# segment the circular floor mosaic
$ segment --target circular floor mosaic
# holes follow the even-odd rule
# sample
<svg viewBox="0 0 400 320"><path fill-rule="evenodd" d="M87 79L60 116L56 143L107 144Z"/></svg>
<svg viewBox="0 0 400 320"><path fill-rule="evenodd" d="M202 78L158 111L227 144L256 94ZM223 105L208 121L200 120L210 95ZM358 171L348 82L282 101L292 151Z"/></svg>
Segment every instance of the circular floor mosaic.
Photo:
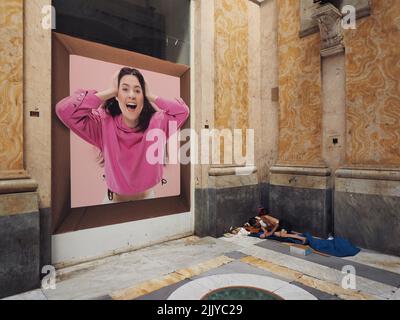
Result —
<svg viewBox="0 0 400 320"><path fill-rule="evenodd" d="M284 281L265 276L249 274L235 273L233 274L225 274L209 276L194 280L180 287L169 296L168 300L318 300L312 294L299 287Z"/></svg>
<svg viewBox="0 0 400 320"><path fill-rule="evenodd" d="M268 291L257 288L248 287L244 286L237 286L231 287L221 288L213 291L205 295L201 300L282 300L282 298Z"/></svg>

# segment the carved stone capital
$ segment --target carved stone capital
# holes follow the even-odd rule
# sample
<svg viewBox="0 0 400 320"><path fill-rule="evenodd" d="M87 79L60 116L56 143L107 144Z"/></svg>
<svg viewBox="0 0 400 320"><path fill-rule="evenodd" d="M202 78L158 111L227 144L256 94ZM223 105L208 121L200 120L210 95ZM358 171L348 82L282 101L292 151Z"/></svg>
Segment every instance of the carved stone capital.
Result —
<svg viewBox="0 0 400 320"><path fill-rule="evenodd" d="M343 38L343 29L341 23L342 15L338 9L334 6L329 3L315 8L315 12L313 13L312 18L316 20L318 24L321 36L321 56L326 57L334 54L339 53L344 51Z"/></svg>

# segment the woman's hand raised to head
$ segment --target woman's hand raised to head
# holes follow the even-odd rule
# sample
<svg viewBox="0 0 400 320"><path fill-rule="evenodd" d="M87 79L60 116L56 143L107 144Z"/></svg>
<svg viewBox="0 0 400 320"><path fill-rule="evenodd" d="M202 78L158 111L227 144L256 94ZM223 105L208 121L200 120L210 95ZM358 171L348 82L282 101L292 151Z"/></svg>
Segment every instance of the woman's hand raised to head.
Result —
<svg viewBox="0 0 400 320"><path fill-rule="evenodd" d="M151 103L155 103L155 101L157 98L158 97L151 93L147 80L145 83L145 88L146 96Z"/></svg>
<svg viewBox="0 0 400 320"><path fill-rule="evenodd" d="M96 96L97 96L104 101L116 97L118 94L118 76L120 71L118 70L119 71L115 72L113 76L112 76L110 88L103 91L97 93Z"/></svg>
<svg viewBox="0 0 400 320"><path fill-rule="evenodd" d="M114 94L115 98L118 94L118 78L120 71L119 69L118 71L116 71L112 77L111 84L111 90Z"/></svg>

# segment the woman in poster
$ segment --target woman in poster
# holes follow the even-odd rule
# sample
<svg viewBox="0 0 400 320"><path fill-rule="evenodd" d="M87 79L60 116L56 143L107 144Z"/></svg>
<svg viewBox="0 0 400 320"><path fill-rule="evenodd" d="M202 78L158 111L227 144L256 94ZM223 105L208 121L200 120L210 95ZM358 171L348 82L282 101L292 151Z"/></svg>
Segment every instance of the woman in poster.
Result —
<svg viewBox="0 0 400 320"><path fill-rule="evenodd" d="M150 92L142 74L136 69L126 67L121 69L113 79L111 88L100 92L93 90L78 90L71 96L65 98L56 104L56 113L60 119L66 126L80 137L100 150L104 165L106 183L108 187L108 193L103 203L119 202L153 198L154 194L152 188L162 180L163 163L150 163L146 156L147 148L155 142L146 138L151 130L162 130L167 139L173 133L168 130L170 121L175 121L178 129L182 126L189 116L189 109L181 98L171 101L155 96Z"/></svg>

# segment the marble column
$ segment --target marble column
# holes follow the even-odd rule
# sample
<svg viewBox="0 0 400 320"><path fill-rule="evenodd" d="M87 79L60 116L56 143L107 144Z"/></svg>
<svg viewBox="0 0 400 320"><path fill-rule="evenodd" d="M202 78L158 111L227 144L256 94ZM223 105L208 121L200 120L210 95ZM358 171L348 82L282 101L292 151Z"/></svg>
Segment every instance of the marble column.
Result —
<svg viewBox="0 0 400 320"><path fill-rule="evenodd" d="M23 112L23 11L24 5L23 0L2 0L0 4L0 28L1 32L0 55L0 103L1 109L0 122L0 232L2 239L0 243L0 293L0 298L5 296L32 289L37 287L39 283L39 204L37 192L37 183L31 179L24 167Z"/></svg>
<svg viewBox="0 0 400 320"><path fill-rule="evenodd" d="M301 32L301 1L278 1L278 44L279 66L279 146L278 161L270 170L270 191L269 198L271 214L291 225L293 230L300 232L308 231L318 236L325 237L331 232L332 228L331 187L330 188L331 171L324 159L323 148L323 104L322 97L320 37L318 33L300 37Z"/></svg>
<svg viewBox="0 0 400 320"><path fill-rule="evenodd" d="M234 139L232 134L236 128L242 131L242 142L239 147L243 154L254 152L254 140L249 145L246 140L252 137L246 133L246 129L253 129L258 119L249 115L256 110L260 109L260 48L259 44L260 34L260 9L259 4L243 0L234 1L224 0L214 0L203 6L203 1L199 4L200 22L205 13L212 21L204 22L209 29L201 27L199 37L207 37L206 48L198 48L205 59L199 58L199 64L195 63L196 67L201 68L201 78L207 77L210 83L204 82L200 83L203 90L195 90L196 107L205 110L202 114L196 112L201 118L196 122L202 125L200 129L215 129L221 132L226 131L226 137L220 145L214 144L211 154L215 156L218 151L221 155L219 161L214 161L210 156L210 164L201 166L207 169L207 174L201 174L202 185L196 186L195 219L195 233L202 236L207 235L220 236L232 227L243 225L251 215L255 213L255 209L259 203L259 189L257 175L257 170L254 164L254 157L250 156L251 161L244 163L235 163ZM212 100L209 105L204 104L211 97L204 95L205 89L211 96ZM208 55L204 50L208 48Z"/></svg>
<svg viewBox="0 0 400 320"><path fill-rule="evenodd" d="M346 146L345 141L346 135L345 116L346 112L345 103L345 58L344 53L345 49L343 41L342 14L336 7L329 3L315 8L311 17L318 22L321 39L321 43L322 87L323 128L322 136L323 146L323 157L331 172L335 172L338 167L344 163ZM331 179L331 183L330 187L334 188L334 179Z"/></svg>
<svg viewBox="0 0 400 320"><path fill-rule="evenodd" d="M338 167L344 163L346 143L345 108L345 63L343 37L343 30L341 24L342 14L336 7L329 3L324 5L314 8L312 16L313 20L318 22L321 40L321 56L322 76L321 80L322 84L323 131L322 133L323 155L324 160L332 173L334 173ZM334 206L333 195L335 184L334 176L329 179L329 185L327 189L331 194L329 197L331 209L330 226L330 232L334 234Z"/></svg>
<svg viewBox="0 0 400 320"><path fill-rule="evenodd" d="M261 100L261 104L258 112L251 112L257 122L254 124L256 140L255 153L255 163L257 168L260 190L260 204L269 210L269 182L271 173L270 168L277 162L278 156L279 122L279 80L278 47L278 11L277 2L280 0L263 1L260 7L261 11L260 15L261 41L261 78L260 82Z"/></svg>

